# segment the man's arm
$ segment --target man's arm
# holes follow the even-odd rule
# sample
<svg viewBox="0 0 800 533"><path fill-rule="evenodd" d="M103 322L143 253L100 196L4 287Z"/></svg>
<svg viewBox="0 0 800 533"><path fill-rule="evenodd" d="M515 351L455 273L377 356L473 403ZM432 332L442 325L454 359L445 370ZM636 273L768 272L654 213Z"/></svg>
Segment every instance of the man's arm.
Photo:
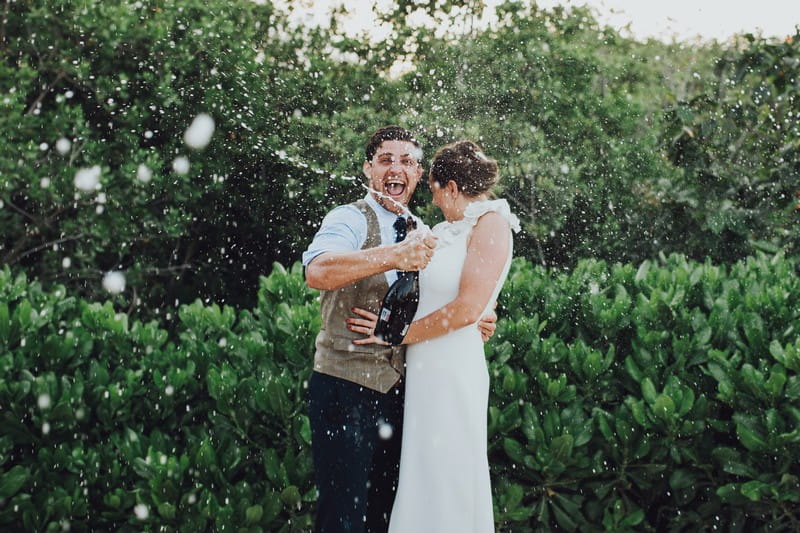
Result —
<svg viewBox="0 0 800 533"><path fill-rule="evenodd" d="M388 271L393 268L394 259L392 250L387 246L349 252L329 252L323 253L315 258L306 266L305 273L306 283L310 288L324 290L334 290L351 284L361 279Z"/></svg>
<svg viewBox="0 0 800 533"><path fill-rule="evenodd" d="M422 270L429 262L436 244L436 237L429 233L417 230L409 233L405 240L396 244L349 252L325 252L314 258L306 267L305 272L306 282L309 287L322 290L333 290L346 286L364 278L394 269L406 271Z"/></svg>

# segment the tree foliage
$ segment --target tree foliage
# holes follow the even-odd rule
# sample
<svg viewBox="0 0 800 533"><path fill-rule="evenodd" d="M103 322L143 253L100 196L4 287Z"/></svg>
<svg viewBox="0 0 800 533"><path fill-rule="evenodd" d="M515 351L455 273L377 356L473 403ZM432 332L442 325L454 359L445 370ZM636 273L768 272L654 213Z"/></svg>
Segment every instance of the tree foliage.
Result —
<svg viewBox="0 0 800 533"><path fill-rule="evenodd" d="M268 5L245 2L127 2L111 5L105 2L10 2L2 53L2 128L5 133L0 160L3 239L2 262L23 267L39 279L81 288L87 296L100 296L100 277L109 270L125 271L132 307L142 298L150 309L201 296L221 302L252 300L258 275L272 263L265 259L295 259L303 241L293 236L307 234L307 221L325 209L326 184L304 164L286 161L287 148L307 140L301 114L321 112L327 106L346 108L348 101L318 94L352 73L298 57L305 35L285 33L285 20ZM215 121L214 141L204 150L192 150L183 143L184 131L199 113L209 113ZM84 167L100 174L96 189L84 192L75 187L75 176ZM173 165L180 156L189 160L189 172L178 172ZM324 71L329 79L320 84L315 73Z"/></svg>
<svg viewBox="0 0 800 533"><path fill-rule="evenodd" d="M708 256L720 261L728 261L751 254L759 249L771 252L782 250L794 255L800 252L798 237L800 226L800 110L800 27L794 36L789 36L782 42L773 42L747 35L744 49L727 50L718 60L713 81L707 89L669 108L667 125L662 134L670 160L681 172L673 183L663 183L663 217L673 225L684 229L688 239L680 244L672 244L696 256Z"/></svg>
<svg viewBox="0 0 800 533"><path fill-rule="evenodd" d="M354 37L346 31L344 6L331 14L331 24L309 28L298 26L269 2L221 1L56 2L33 0L7 3L0 44L0 126L5 134L0 143L0 259L42 281L62 283L90 298L102 296L101 278L106 271L124 271L127 285L119 303L148 314L197 297L244 306L254 305L257 279L275 261L296 261L327 209L362 196L359 171L365 137L378 126L397 122L417 132L429 156L438 145L463 137L475 139L501 164L503 191L525 224L515 250L538 264L570 268L582 257L638 262L666 250L729 261L761 249L797 251L796 210L797 39L775 44L755 38L743 47L693 46L633 41L598 23L587 8L545 10L519 1L499 6L495 23L483 27L484 2L400 2L379 11L379 21L390 28L382 39ZM199 113L209 113L216 125L210 145L200 151L184 144L184 131ZM431 222L438 218L423 184L413 206ZM99 188L85 192L74 186L81 168L99 174ZM173 167L180 156L190 163L186 174Z"/></svg>

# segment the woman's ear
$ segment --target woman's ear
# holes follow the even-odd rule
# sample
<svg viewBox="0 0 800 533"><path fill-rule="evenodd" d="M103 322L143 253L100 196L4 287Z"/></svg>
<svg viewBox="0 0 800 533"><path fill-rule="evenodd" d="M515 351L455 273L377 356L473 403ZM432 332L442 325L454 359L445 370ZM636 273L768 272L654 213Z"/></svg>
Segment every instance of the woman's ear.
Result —
<svg viewBox="0 0 800 533"><path fill-rule="evenodd" d="M449 180L446 187L448 194L452 196L457 196L459 191L457 183L453 180Z"/></svg>

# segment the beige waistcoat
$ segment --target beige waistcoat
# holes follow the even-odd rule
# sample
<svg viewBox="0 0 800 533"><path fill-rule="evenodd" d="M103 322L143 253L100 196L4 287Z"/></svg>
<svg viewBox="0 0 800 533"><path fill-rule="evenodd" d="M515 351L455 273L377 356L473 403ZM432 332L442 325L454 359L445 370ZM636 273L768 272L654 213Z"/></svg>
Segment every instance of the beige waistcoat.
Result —
<svg viewBox="0 0 800 533"><path fill-rule="evenodd" d="M405 349L401 347L391 347L373 344L367 345L355 345L350 341L364 337L347 329L345 318L352 316L351 307L359 307L378 314L380 303L388 288L385 275L381 273L358 281L340 289L321 292L322 327L316 339L316 348L314 360L314 371L344 379L381 392L387 392L403 374ZM364 199L353 203L367 219L368 234L362 249L374 248L381 245L380 229L376 214Z"/></svg>

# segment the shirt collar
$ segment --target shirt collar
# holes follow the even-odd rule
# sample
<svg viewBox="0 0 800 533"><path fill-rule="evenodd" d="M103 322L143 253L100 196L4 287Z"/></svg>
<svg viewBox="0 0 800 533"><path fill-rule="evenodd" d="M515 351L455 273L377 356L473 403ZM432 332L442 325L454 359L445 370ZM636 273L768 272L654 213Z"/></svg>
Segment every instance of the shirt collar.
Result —
<svg viewBox="0 0 800 533"><path fill-rule="evenodd" d="M398 215L386 209L380 204L376 201L372 194L368 192L365 197L365 200L376 213L377 214L382 217L389 217L396 218Z"/></svg>
<svg viewBox="0 0 800 533"><path fill-rule="evenodd" d="M375 200L371 193L368 192L364 199L380 219L387 221L396 219L399 215L386 209ZM429 228L422 219L412 213L411 216L415 220L418 229Z"/></svg>

